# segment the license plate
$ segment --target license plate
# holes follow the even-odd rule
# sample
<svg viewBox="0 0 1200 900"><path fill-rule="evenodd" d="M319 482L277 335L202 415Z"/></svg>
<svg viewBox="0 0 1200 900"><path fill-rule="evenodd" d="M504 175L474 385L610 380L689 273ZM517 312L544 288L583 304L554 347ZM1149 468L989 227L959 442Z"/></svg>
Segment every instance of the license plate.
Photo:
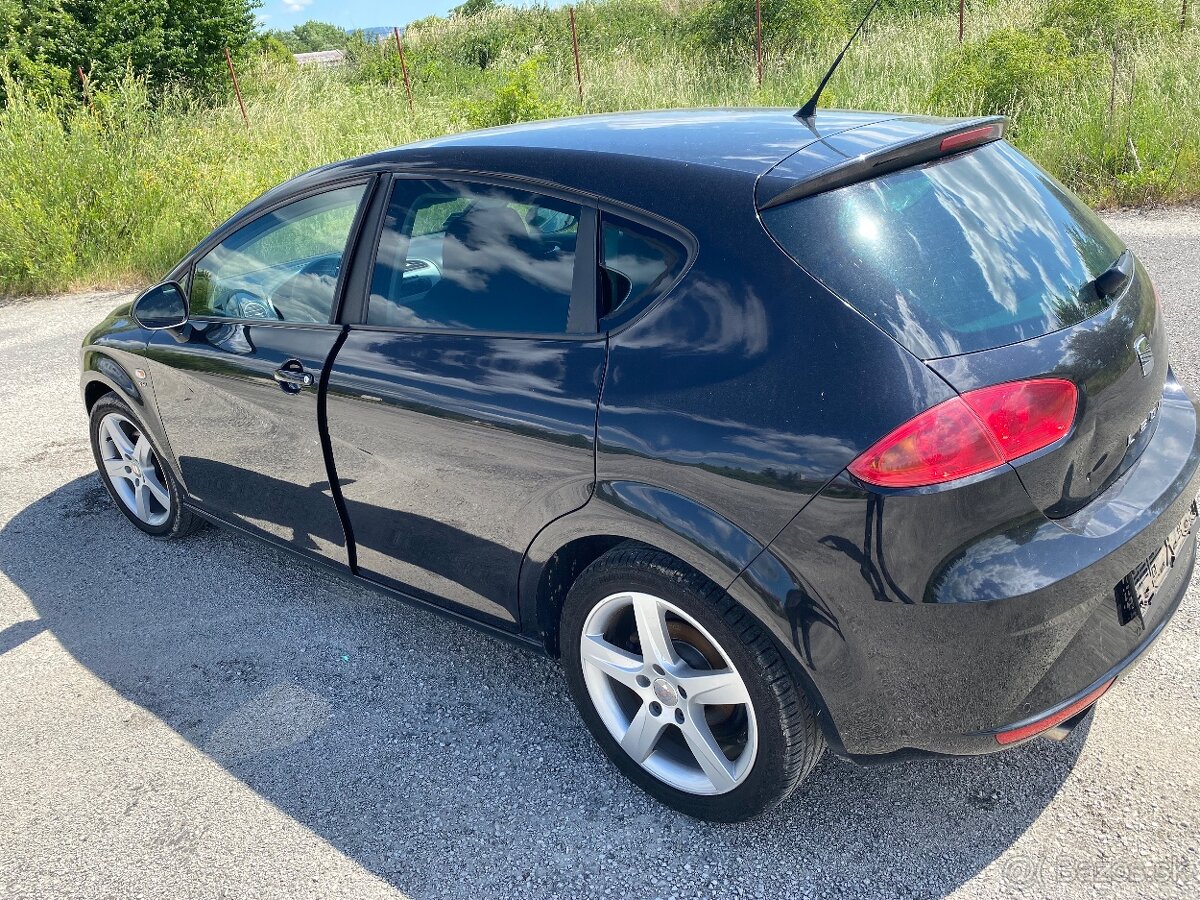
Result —
<svg viewBox="0 0 1200 900"><path fill-rule="evenodd" d="M1186 540L1191 533L1199 515L1197 499L1194 499L1180 521L1167 536L1163 544L1151 557L1122 579L1117 588L1118 605L1122 624L1144 616L1146 611L1151 605L1156 594L1165 582Z"/></svg>

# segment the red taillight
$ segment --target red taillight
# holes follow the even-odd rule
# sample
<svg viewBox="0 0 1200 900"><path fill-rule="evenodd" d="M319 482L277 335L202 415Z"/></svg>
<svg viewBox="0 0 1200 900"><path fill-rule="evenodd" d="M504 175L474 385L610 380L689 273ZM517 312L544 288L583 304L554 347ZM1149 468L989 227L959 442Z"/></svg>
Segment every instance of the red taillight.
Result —
<svg viewBox="0 0 1200 900"><path fill-rule="evenodd" d="M1030 381L1006 383L968 392L962 398L988 429L998 445L1007 462L1054 443L1069 432L1074 420L1077 402L1077 389L1072 382L1062 379L1040 379Z"/></svg>
<svg viewBox="0 0 1200 900"><path fill-rule="evenodd" d="M1112 685L1113 680L1109 680L1085 696L1057 712L1018 728L1002 731L995 735L996 742L1005 745L1021 741L1041 733L1071 718L1096 702Z"/></svg>
<svg viewBox="0 0 1200 900"><path fill-rule="evenodd" d="M940 152L946 152L961 149L999 139L1003 132L1002 124L995 123L946 136L940 143Z"/></svg>
<svg viewBox="0 0 1200 900"><path fill-rule="evenodd" d="M848 470L860 480L878 486L892 488L927 486L979 474L1058 441L1071 430L1077 406L1077 389L1073 383L1064 379L1041 379L1005 383L972 391L946 401L916 416L877 442L850 465Z"/></svg>

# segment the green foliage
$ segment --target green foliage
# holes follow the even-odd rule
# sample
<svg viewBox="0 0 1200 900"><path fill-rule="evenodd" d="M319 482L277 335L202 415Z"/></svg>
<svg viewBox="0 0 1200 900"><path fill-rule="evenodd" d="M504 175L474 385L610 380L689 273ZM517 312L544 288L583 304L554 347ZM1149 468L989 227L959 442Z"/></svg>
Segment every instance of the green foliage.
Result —
<svg viewBox="0 0 1200 900"><path fill-rule="evenodd" d="M256 48L262 58L274 64L290 67L295 67L297 63L292 50L272 32L260 35L256 43Z"/></svg>
<svg viewBox="0 0 1200 900"><path fill-rule="evenodd" d="M1033 31L1004 28L992 32L983 39L966 43L952 54L946 73L933 92L936 104L944 108L983 114L1015 114L1029 98L1059 92L1084 74L1095 61L1074 55L1068 38L1061 29L1043 27Z"/></svg>
<svg viewBox="0 0 1200 900"><path fill-rule="evenodd" d="M0 33L4 40L5 68L13 79L41 94L81 94L83 88L76 71L81 67L96 90L115 86L129 70L140 76L156 95L177 83L201 93L212 93L224 82L224 47L239 55L255 43L254 12L260 0L29 0L19 5L0 5Z"/></svg>
<svg viewBox="0 0 1200 900"><path fill-rule="evenodd" d="M273 30L267 34L278 39L293 53L312 52L339 49L345 49L351 38L350 33L335 25L311 20L286 31Z"/></svg>
<svg viewBox="0 0 1200 900"><path fill-rule="evenodd" d="M548 118L561 114L561 107L547 99L539 83L539 76L543 61L536 57L525 60L509 73L496 88L481 98L467 103L465 110L467 123L472 128L482 128Z"/></svg>
<svg viewBox="0 0 1200 900"><path fill-rule="evenodd" d="M497 0L467 0L462 4L455 7L451 10L452 15L457 16L468 17L496 9L498 5Z"/></svg>
<svg viewBox="0 0 1200 900"><path fill-rule="evenodd" d="M469 16L431 17L409 25L404 37L416 108L409 112L395 46L355 35L344 38L351 64L335 69L283 67L277 43L266 36L243 45L237 64L251 124L247 129L229 90L217 34L197 27L218 63L214 91L164 81L153 52L146 72L128 73L141 32L107 25L106 39L126 50L95 58L92 109L80 102L78 76L61 64L63 49L96 40L71 30L67 0L0 0L0 178L0 295L116 283L144 283L159 277L208 231L262 191L313 166L386 147L478 126L502 124L579 111L757 104L794 107L808 96L861 14L866 0L834 0L847 18L800 42L767 28L765 82L757 88L752 57L753 1L743 4L741 32L705 51L693 38L701 0L586 0L576 7L586 100L578 101L566 8L501 6ZM1091 202L1102 205L1200 199L1200 144L1194 133L1200 110L1200 31L1153 31L1119 49L1115 79L1111 42L1043 21L1054 0L970 1L966 46L957 42L957 3L893 0L882 7L823 95L825 105L951 115L1006 111L1013 116L1010 140ZM155 16L177 0L144 0L140 9L121 6L162 45L200 58L209 52L172 36L173 22ZM197 10L215 9L219 0L202 0ZM117 9L118 5L96 0L91 8Z"/></svg>
<svg viewBox="0 0 1200 900"><path fill-rule="evenodd" d="M774 50L785 51L813 46L833 34L848 35L850 28L850 6L847 0L779 0L762 4L763 38ZM756 37L756 0L711 0L694 8L688 16L688 30L690 38L700 48L712 51L754 48Z"/></svg>
<svg viewBox="0 0 1200 900"><path fill-rule="evenodd" d="M915 18L950 15L957 17L959 6L958 0L886 0L873 14L872 21L880 21L890 18ZM994 6L999 0L968 0L967 5L968 21L980 10ZM869 0L856 0L854 7L854 20L861 18L869 5Z"/></svg>
<svg viewBox="0 0 1200 900"><path fill-rule="evenodd" d="M1181 5L1173 0L1169 4L1163 0L1050 0L1042 16L1042 24L1061 29L1076 47L1097 46L1108 47L1144 41L1178 29L1178 17Z"/></svg>

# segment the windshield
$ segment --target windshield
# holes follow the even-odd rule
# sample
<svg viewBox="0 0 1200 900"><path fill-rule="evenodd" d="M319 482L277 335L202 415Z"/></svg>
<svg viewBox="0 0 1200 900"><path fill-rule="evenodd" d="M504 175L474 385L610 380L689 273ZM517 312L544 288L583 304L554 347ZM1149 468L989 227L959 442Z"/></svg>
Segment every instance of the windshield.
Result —
<svg viewBox="0 0 1200 900"><path fill-rule="evenodd" d="M995 142L963 154L763 211L763 223L791 256L819 280L921 358L935 358L991 348L1037 337L1087 319L1106 308L1112 299L1099 296L1091 282L1116 262L1124 245L1081 200L1005 142Z"/></svg>

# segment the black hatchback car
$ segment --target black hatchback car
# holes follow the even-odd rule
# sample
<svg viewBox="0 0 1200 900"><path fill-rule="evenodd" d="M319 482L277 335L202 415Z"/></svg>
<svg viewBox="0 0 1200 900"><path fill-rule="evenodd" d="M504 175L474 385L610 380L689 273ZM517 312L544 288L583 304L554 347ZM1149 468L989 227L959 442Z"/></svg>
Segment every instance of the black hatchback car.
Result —
<svg viewBox="0 0 1200 900"><path fill-rule="evenodd" d="M1003 140L1003 119L956 120L827 110L803 121L786 109L658 111L568 119L447 137L324 167L271 190L216 230L155 287L96 327L83 347L83 388L99 472L121 511L147 534L174 538L203 518L232 526L560 659L584 720L617 767L654 796L696 817L747 818L788 795L826 748L860 761L920 754L980 754L1069 730L1160 633L1180 602L1194 566L1199 456L1196 408L1170 372L1161 309L1148 275L1119 239L1075 197Z"/></svg>

